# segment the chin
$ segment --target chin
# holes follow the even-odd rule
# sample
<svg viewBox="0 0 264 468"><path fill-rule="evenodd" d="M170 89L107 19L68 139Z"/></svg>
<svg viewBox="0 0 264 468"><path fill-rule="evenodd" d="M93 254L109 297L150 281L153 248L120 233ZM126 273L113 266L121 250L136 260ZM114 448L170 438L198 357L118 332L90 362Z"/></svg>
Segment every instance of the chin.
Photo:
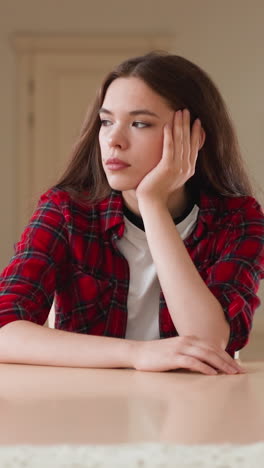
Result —
<svg viewBox="0 0 264 468"><path fill-rule="evenodd" d="M129 184L119 183L109 183L110 187L114 190L121 191L121 192L131 190L136 190L136 186Z"/></svg>
<svg viewBox="0 0 264 468"><path fill-rule="evenodd" d="M128 181L114 180L111 177L110 181L108 178L108 182L110 186L113 190L122 191L132 190L136 190L138 184L133 183Z"/></svg>

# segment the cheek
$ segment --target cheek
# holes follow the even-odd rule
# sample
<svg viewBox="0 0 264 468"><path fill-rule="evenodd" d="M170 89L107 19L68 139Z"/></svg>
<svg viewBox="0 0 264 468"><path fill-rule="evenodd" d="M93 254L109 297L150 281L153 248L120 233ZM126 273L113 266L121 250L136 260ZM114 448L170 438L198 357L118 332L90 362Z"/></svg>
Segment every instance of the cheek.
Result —
<svg viewBox="0 0 264 468"><path fill-rule="evenodd" d="M107 127L101 126L98 133L98 139L100 147L105 147L108 140L109 134L109 128Z"/></svg>
<svg viewBox="0 0 264 468"><path fill-rule="evenodd" d="M101 130L98 135L99 146L102 151L103 145L104 147L103 142L104 140L102 135L101 132Z"/></svg>
<svg viewBox="0 0 264 468"><path fill-rule="evenodd" d="M157 165L160 160L162 156L163 148L163 135L164 134L160 133L155 135L154 136L150 141L147 147L147 157L146 162L148 162L148 165L152 168Z"/></svg>

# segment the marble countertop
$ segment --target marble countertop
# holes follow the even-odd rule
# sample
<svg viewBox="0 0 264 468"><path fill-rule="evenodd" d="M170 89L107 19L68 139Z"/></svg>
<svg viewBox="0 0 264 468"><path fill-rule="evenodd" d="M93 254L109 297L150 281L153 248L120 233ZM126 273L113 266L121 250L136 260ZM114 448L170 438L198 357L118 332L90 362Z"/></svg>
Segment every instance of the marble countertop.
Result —
<svg viewBox="0 0 264 468"><path fill-rule="evenodd" d="M221 444L217 445L182 445L151 443L104 445L69 445L35 446L26 445L16 446L0 446L0 468L113 468L195 468L259 468L263 466L264 452L264 442L259 442L254 444L242 445Z"/></svg>

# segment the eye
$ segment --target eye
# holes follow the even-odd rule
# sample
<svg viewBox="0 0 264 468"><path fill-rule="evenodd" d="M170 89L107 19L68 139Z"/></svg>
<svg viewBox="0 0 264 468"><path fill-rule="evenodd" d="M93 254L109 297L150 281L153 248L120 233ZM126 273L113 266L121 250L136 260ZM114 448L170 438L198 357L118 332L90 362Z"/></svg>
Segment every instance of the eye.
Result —
<svg viewBox="0 0 264 468"><path fill-rule="evenodd" d="M150 124L145 122L139 121L134 121L132 125L137 128L144 128L149 127L152 125Z"/></svg>
<svg viewBox="0 0 264 468"><path fill-rule="evenodd" d="M109 120L105 119L101 119L101 126L106 126L104 127L109 126L113 123Z"/></svg>

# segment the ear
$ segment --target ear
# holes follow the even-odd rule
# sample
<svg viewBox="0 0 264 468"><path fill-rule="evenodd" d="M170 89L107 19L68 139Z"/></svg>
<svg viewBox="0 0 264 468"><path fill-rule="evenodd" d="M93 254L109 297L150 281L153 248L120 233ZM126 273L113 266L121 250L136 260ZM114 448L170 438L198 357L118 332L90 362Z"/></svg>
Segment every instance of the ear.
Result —
<svg viewBox="0 0 264 468"><path fill-rule="evenodd" d="M206 138L206 134L203 128L201 126L199 141L199 151L203 146Z"/></svg>

